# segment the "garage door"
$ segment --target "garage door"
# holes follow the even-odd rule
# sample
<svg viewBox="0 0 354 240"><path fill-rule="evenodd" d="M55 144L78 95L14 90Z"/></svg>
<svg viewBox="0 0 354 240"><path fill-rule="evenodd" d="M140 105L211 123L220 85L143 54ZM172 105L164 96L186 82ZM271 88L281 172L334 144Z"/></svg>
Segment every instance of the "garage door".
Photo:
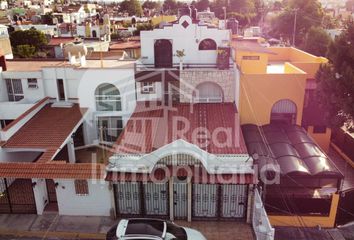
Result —
<svg viewBox="0 0 354 240"><path fill-rule="evenodd" d="M137 215L141 213L140 208L141 210L140 201L141 198L140 193L140 188L138 183L118 183L114 185L116 189L115 191L117 208L117 214L120 215Z"/></svg>
<svg viewBox="0 0 354 240"><path fill-rule="evenodd" d="M245 215L245 211L247 199L247 185L221 185L222 191L222 208L221 217L226 218L243 218Z"/></svg>
<svg viewBox="0 0 354 240"><path fill-rule="evenodd" d="M192 195L193 203L193 217L217 217L217 189L218 185L214 184L194 184L193 187L193 197Z"/></svg>
<svg viewBox="0 0 354 240"><path fill-rule="evenodd" d="M32 179L26 179L4 178L0 178L0 213L10 213L33 214L37 214L35 199L33 191L32 183Z"/></svg>
<svg viewBox="0 0 354 240"><path fill-rule="evenodd" d="M158 184L152 183L145 183L144 186L144 198L146 215L153 215L157 216L161 215L165 216L168 214L167 209L168 200L167 199L167 184L165 183Z"/></svg>

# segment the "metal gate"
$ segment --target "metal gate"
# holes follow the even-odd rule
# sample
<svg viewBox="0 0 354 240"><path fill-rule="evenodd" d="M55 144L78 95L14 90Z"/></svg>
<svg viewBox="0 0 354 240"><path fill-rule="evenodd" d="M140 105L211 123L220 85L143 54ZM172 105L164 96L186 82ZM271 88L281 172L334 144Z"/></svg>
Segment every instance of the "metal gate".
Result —
<svg viewBox="0 0 354 240"><path fill-rule="evenodd" d="M48 196L48 199L50 203L57 203L57 200L56 189L54 181L51 179L46 179L46 184Z"/></svg>
<svg viewBox="0 0 354 240"><path fill-rule="evenodd" d="M180 183L173 183L173 189L174 197L173 195L174 207L174 218L177 219L186 219L187 217L187 205L188 207L187 198L187 183L182 182Z"/></svg>
<svg viewBox="0 0 354 240"><path fill-rule="evenodd" d="M167 184L165 183L160 183L162 184L156 183L144 183L144 193L145 211L146 215L154 215L158 216L163 215L167 215L168 213L167 208L168 210L167 203L168 205L167 194Z"/></svg>
<svg viewBox="0 0 354 240"><path fill-rule="evenodd" d="M32 179L26 179L4 178L0 178L0 213L10 213L33 214L37 214L35 199L33 191L32 183Z"/></svg>
<svg viewBox="0 0 354 240"><path fill-rule="evenodd" d="M217 193L218 185L214 184L194 184L193 187L193 217L217 217Z"/></svg>
<svg viewBox="0 0 354 240"><path fill-rule="evenodd" d="M221 217L226 218L242 218L245 216L245 212L247 200L247 185L221 185L222 191L222 206Z"/></svg>
<svg viewBox="0 0 354 240"><path fill-rule="evenodd" d="M115 196L117 207L117 214L120 215L137 215L141 213L140 198L141 200L140 188L139 183L119 183L115 184Z"/></svg>

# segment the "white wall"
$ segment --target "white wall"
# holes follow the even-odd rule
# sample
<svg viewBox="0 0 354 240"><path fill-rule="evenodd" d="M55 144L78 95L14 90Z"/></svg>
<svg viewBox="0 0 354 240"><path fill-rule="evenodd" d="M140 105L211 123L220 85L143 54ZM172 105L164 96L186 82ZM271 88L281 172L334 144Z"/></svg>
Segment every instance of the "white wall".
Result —
<svg viewBox="0 0 354 240"><path fill-rule="evenodd" d="M141 56L143 63L150 64L154 64L154 46L155 40L162 39L167 39L172 40L173 51L174 56L177 50L185 50L186 55L183 59L183 63L208 64L216 64L217 52L216 50L198 51L199 44L202 40L208 38L212 39L216 42L217 46L221 46L225 41L228 45L230 38L230 30L222 30L215 28L209 28L206 26L201 26L197 24L193 24L191 18L188 16L182 16L179 20L178 24L174 24L171 26L166 26L161 29L155 29L151 31L141 31ZM179 57L173 56L173 64L179 64ZM186 29L181 25L185 20L189 25Z"/></svg>
<svg viewBox="0 0 354 240"><path fill-rule="evenodd" d="M36 205L38 215L42 215L45 207L48 202L48 197L46 183L45 179L32 179L32 183L33 182L37 183L33 189Z"/></svg>
<svg viewBox="0 0 354 240"><path fill-rule="evenodd" d="M74 180L56 180L54 181L60 183L56 189L59 211L59 215L70 215L93 216L110 216L110 212L113 205L111 198L111 194L109 188L109 184L106 182L99 182L95 183L88 179L89 190L89 194L85 196L76 195L75 191Z"/></svg>
<svg viewBox="0 0 354 240"><path fill-rule="evenodd" d="M9 102L5 101L7 102L0 102L0 119L15 119L21 115L23 113L36 104L32 103L28 103L14 102Z"/></svg>

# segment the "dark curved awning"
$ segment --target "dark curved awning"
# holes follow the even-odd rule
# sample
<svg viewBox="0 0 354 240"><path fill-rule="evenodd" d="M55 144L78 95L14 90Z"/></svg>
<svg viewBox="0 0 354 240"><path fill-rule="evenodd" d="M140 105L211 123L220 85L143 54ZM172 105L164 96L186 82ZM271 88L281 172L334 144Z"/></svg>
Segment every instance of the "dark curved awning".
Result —
<svg viewBox="0 0 354 240"><path fill-rule="evenodd" d="M273 172L278 171L284 176L289 175L295 176L330 177L343 178L343 175L327 155L320 148L307 133L302 127L294 125L283 125L269 124L259 127L253 124L249 124L241 126L247 147L250 155L257 153L259 158L254 162L258 163L260 169L267 165L266 170L264 170ZM274 164L273 168L268 166Z"/></svg>

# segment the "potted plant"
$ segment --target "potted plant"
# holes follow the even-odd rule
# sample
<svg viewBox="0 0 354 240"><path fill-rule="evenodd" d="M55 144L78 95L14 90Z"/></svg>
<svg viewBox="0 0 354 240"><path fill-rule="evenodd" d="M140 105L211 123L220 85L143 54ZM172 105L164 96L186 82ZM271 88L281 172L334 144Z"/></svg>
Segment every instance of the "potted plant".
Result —
<svg viewBox="0 0 354 240"><path fill-rule="evenodd" d="M179 59L179 69L180 71L183 70L183 57L185 57L185 51L184 49L182 50L176 50L176 55Z"/></svg>

